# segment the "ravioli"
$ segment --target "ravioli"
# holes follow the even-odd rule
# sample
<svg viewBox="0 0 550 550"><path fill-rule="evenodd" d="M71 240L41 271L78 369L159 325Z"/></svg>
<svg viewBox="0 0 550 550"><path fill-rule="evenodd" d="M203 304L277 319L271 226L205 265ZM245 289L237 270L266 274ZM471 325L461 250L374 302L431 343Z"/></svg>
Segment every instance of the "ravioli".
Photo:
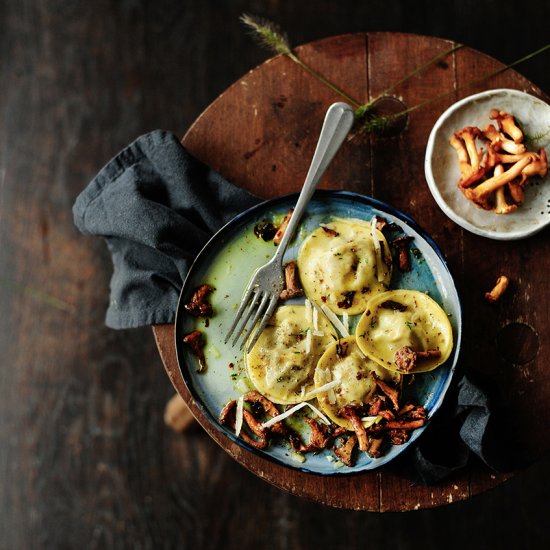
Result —
<svg viewBox="0 0 550 550"><path fill-rule="evenodd" d="M356 219L336 219L331 223L325 224L314 231L306 238L301 247L297 259L301 282L308 299L318 304L323 303L336 314L344 314L355 315L363 312L370 297L387 289L391 279L391 253L387 242L381 231L375 230L376 239L380 244L380 253L376 253L370 222Z"/></svg>
<svg viewBox="0 0 550 550"><path fill-rule="evenodd" d="M308 392L314 389L313 375L319 358L327 346L337 338L331 325L322 316L318 317L317 331L314 330L313 323L306 319L306 307L299 305L285 305L278 308L269 322L251 351L244 357L249 378L259 392L275 403L282 404L293 404L303 401Z"/></svg>
<svg viewBox="0 0 550 550"><path fill-rule="evenodd" d="M376 390L376 384L372 376L373 371L380 379L397 382L401 379L399 374L389 371L365 356L358 347L355 337L350 336L332 344L323 354L316 367L314 378L316 389L332 381L341 381L333 390L318 394L317 399L321 410L329 416L332 421L352 432L353 426L350 421L338 415L338 411L348 403L367 404Z"/></svg>
<svg viewBox="0 0 550 550"><path fill-rule="evenodd" d="M404 371L396 361L396 352L405 348L419 354L419 358L412 369L406 371L411 373L431 371L445 362L451 354L453 343L452 327L447 316L443 310L432 298L420 291L403 289L385 292L371 298L364 313L357 324L356 332L357 344L364 354L389 370ZM429 350L436 353L434 357L420 359L420 354Z"/></svg>

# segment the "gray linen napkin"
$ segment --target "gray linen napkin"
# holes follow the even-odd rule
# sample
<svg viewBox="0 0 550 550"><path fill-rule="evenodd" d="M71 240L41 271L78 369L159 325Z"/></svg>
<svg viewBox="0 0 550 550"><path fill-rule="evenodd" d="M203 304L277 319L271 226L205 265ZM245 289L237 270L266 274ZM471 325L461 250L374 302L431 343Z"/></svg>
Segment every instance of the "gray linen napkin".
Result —
<svg viewBox="0 0 550 550"><path fill-rule="evenodd" d="M114 269L110 284L110 301L106 316L106 326L118 329L174 322L176 307L183 280L194 258L212 235L238 213L258 203L260 199L228 182L213 170L190 155L172 133L158 130L142 136L125 148L101 170L76 200L73 210L75 224L82 233L104 237L111 255Z"/></svg>

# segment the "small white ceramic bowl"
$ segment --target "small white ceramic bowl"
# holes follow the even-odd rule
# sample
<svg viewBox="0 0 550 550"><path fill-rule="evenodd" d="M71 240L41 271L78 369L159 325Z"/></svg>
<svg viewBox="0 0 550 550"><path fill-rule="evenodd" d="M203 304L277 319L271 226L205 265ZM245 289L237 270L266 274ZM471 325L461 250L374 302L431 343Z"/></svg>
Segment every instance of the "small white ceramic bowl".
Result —
<svg viewBox="0 0 550 550"><path fill-rule="evenodd" d="M526 135L536 137L534 141L527 144L529 150L537 150L544 147L550 159L550 106L539 99L527 93L511 89L495 89L476 94L463 99L454 104L443 113L432 129L427 145L425 161L425 174L431 192L439 206L448 217L468 231L489 238L499 240L514 240L527 237L541 230L550 223L550 175L543 179L534 178L525 191L525 202L514 213L501 215L477 207L466 198L457 186L460 176L459 166L456 153L449 143L453 132L467 126L475 126L483 128L490 123L489 112L494 108L513 114L522 126Z"/></svg>

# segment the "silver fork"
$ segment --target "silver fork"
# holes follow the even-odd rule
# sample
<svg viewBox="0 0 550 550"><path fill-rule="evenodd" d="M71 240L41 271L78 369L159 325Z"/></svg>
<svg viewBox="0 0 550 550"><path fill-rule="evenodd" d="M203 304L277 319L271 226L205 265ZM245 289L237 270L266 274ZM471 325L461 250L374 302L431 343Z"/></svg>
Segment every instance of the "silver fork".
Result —
<svg viewBox="0 0 550 550"><path fill-rule="evenodd" d="M255 271L245 291L239 308L225 338L226 344L235 332L235 336L231 345L235 346L241 336L244 336L240 346L242 349L248 333L250 336L247 352L251 350L274 312L281 292L286 286L282 262L285 251L314 192L319 181L352 127L354 117L353 110L349 105L340 102L331 105L327 111L321 132L311 164L297 202L283 237L273 258ZM254 333L251 332L260 321Z"/></svg>

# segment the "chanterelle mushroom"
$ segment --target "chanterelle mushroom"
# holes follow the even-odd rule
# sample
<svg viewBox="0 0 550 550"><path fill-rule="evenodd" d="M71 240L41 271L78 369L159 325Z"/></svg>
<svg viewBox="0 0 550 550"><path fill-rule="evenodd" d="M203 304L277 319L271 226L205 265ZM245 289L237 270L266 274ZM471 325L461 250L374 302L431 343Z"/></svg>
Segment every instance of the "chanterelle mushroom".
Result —
<svg viewBox="0 0 550 550"><path fill-rule="evenodd" d="M492 109L489 115L491 119L496 121L500 129L506 134L511 137L516 144L523 142L523 133L517 125L513 116L503 111L499 111L496 109Z"/></svg>
<svg viewBox="0 0 550 550"><path fill-rule="evenodd" d="M488 202L489 196L499 188L520 176L523 170L533 159L533 155L529 154L524 156L513 165L506 171L498 175L494 175L479 185L475 188L468 188L463 190L466 196L475 203L483 208L491 208Z"/></svg>
<svg viewBox="0 0 550 550"><path fill-rule="evenodd" d="M489 302L493 303L499 300L500 298L506 290L509 284L509 279L505 275L501 275L497 280L496 284L490 292L485 292L485 297Z"/></svg>
<svg viewBox="0 0 550 550"><path fill-rule="evenodd" d="M299 282L296 262L292 261L285 265L284 272L285 270L285 282L286 288L281 292L280 297L281 300L285 300L303 295L304 291Z"/></svg>
<svg viewBox="0 0 550 550"><path fill-rule="evenodd" d="M292 216L294 209L295 208L291 208L287 213L283 219L273 239L274 244L278 245L281 241Z"/></svg>
<svg viewBox="0 0 550 550"><path fill-rule="evenodd" d="M510 213L514 211L518 208L518 204L510 204L506 201L505 190L505 186L501 186L496 190L495 195L495 213L500 214L506 214ZM500 164L495 167L494 173L495 177L501 175L504 171L504 167ZM509 184L513 182L509 182Z"/></svg>
<svg viewBox="0 0 550 550"><path fill-rule="evenodd" d="M457 135L453 135L450 140L450 144L455 150L457 154L459 161L459 165L461 176L460 184L464 186L464 182L470 181L472 174L472 167L470 163L470 159L464 143Z"/></svg>
<svg viewBox="0 0 550 550"><path fill-rule="evenodd" d="M534 155L531 163L522 170L522 174L526 177L538 176L542 177L546 177L548 170L548 165L546 152L544 148L541 148L538 152L538 154Z"/></svg>
<svg viewBox="0 0 550 550"><path fill-rule="evenodd" d="M466 127L461 130L456 132L449 142L455 149L459 158L460 168L462 177L459 184L464 187L471 185L482 178L485 172L485 168L481 165L482 155L482 151L477 149L476 140L481 134L480 130L475 127Z"/></svg>
<svg viewBox="0 0 550 550"><path fill-rule="evenodd" d="M498 151L503 150L511 154L523 154L526 150L524 143L517 143L511 139L508 138L493 125L489 124L481 133L486 139L490 141L490 145L494 151Z"/></svg>

